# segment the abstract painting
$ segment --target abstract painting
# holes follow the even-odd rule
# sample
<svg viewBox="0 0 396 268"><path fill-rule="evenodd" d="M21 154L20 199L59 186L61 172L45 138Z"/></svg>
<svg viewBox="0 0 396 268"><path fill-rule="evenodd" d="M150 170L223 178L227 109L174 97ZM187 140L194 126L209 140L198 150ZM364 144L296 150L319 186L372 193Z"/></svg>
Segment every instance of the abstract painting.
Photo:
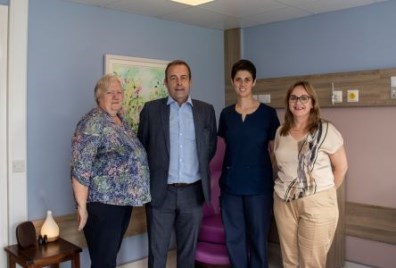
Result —
<svg viewBox="0 0 396 268"><path fill-rule="evenodd" d="M145 102L167 96L167 90L164 84L165 70L168 63L169 62L160 60L124 56L105 54L105 74L112 73L117 74L121 79L123 83L124 93L123 110L125 118L130 124L135 131L137 131L139 120L139 114Z"/></svg>

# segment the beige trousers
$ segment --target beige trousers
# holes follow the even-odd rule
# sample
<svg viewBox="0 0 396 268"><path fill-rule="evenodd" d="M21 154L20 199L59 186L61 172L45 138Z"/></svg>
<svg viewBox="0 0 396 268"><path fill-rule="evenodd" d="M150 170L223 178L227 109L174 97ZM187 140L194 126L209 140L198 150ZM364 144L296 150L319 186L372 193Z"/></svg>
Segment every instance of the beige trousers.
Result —
<svg viewBox="0 0 396 268"><path fill-rule="evenodd" d="M337 201L336 189L333 188L302 198L289 202L284 201L274 194L274 213L279 235L282 256L283 268L297 267L302 268L322 268L326 267L326 258L333 239L337 225L339 215Z"/></svg>

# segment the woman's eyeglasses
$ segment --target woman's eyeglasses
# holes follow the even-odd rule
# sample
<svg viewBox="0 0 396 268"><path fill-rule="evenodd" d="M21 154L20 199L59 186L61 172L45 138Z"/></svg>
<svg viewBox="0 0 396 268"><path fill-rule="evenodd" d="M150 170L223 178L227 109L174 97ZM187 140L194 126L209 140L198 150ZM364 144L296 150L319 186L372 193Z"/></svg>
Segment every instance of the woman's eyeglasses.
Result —
<svg viewBox="0 0 396 268"><path fill-rule="evenodd" d="M300 102L304 104L308 102L311 98L310 96L306 95L302 95L298 97L299 96L294 95L290 95L289 98L289 102L298 102L296 101L300 100Z"/></svg>

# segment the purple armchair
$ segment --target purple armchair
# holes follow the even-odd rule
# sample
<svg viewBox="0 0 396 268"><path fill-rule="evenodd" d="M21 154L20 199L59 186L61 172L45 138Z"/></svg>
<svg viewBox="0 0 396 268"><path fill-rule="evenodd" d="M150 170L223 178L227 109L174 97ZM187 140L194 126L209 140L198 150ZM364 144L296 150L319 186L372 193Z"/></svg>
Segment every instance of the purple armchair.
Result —
<svg viewBox="0 0 396 268"><path fill-rule="evenodd" d="M222 138L218 138L217 143L217 150L215 155L210 164L211 176L211 205L204 204L203 210L203 217L197 244L196 255L196 262L198 263L223 266L229 265L230 263L225 243L225 236L224 229L221 218L219 200L220 193L219 182L225 150L225 144Z"/></svg>

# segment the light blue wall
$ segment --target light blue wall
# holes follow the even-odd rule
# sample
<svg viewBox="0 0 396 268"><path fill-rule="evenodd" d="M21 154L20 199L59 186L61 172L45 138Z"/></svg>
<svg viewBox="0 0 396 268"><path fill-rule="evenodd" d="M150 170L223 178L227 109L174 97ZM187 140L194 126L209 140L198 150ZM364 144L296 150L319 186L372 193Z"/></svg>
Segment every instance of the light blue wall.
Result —
<svg viewBox="0 0 396 268"><path fill-rule="evenodd" d="M370 69L396 67L396 55L395 51L396 45L396 1L389 1L383 3L356 8L272 24L247 28L243 30L244 57L250 59L256 64L258 72L258 78L262 78L295 75L351 71Z"/></svg>
<svg viewBox="0 0 396 268"><path fill-rule="evenodd" d="M27 150L28 210L29 219L44 218L46 209L52 209L55 216L73 213L74 207L69 175L70 143L72 134L78 120L95 105L93 89L95 83L103 74L105 53L164 60L183 59L191 64L193 81L192 92L193 97L212 103L218 115L224 104L224 72L223 31L214 30L164 21L96 7L88 6L56 0L35 0L29 2L28 54L27 119L28 146ZM145 236L127 239L120 253L121 262L146 255ZM86 256L82 259L83 265L87 260Z"/></svg>

